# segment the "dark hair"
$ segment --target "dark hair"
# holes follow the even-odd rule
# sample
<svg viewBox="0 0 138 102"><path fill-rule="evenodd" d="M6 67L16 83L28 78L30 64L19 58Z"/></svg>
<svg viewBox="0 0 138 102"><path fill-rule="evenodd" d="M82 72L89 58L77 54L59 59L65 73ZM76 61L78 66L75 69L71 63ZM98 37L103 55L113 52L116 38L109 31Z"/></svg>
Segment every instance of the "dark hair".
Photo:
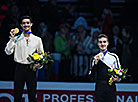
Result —
<svg viewBox="0 0 138 102"><path fill-rule="evenodd" d="M22 23L22 20L25 19L30 19L31 23L32 22L32 18L30 16L26 15L27 16L22 16L20 20L20 23Z"/></svg>
<svg viewBox="0 0 138 102"><path fill-rule="evenodd" d="M98 39L103 38L101 37L107 38L108 41L108 36L105 34L100 34L98 37Z"/></svg>

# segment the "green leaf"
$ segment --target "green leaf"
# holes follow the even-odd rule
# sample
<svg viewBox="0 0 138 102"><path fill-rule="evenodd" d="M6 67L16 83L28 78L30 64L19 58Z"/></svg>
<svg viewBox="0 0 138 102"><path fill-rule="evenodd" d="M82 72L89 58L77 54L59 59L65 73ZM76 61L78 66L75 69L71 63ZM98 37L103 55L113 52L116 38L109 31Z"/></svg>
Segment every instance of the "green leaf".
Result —
<svg viewBox="0 0 138 102"><path fill-rule="evenodd" d="M30 68L32 69L34 65L35 64L30 64Z"/></svg>
<svg viewBox="0 0 138 102"><path fill-rule="evenodd" d="M126 79L126 76L124 75L123 74L122 79Z"/></svg>

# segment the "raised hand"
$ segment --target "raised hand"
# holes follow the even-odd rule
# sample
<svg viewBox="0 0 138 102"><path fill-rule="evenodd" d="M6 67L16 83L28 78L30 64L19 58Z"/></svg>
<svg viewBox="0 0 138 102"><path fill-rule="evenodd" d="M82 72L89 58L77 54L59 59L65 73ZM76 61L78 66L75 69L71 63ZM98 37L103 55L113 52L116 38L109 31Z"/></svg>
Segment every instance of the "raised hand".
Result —
<svg viewBox="0 0 138 102"><path fill-rule="evenodd" d="M95 63L96 64L97 64L99 60L103 57L103 53L100 53L94 57Z"/></svg>
<svg viewBox="0 0 138 102"><path fill-rule="evenodd" d="M10 34L13 39L15 36L19 31L19 29L17 28L13 29L11 29Z"/></svg>

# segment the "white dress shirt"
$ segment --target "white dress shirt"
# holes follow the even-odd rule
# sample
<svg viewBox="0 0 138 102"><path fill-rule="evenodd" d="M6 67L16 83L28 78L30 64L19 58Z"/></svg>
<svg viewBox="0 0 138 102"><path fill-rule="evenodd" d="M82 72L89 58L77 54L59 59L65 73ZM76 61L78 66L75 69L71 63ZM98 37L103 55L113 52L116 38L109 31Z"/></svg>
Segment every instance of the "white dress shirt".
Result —
<svg viewBox="0 0 138 102"><path fill-rule="evenodd" d="M19 36L14 37L16 38L11 38L7 44L5 50L6 54L11 55L14 51L14 58L15 62L17 62L23 64L30 64L30 63L27 59L27 58L30 54L31 56L33 52L37 49L41 52L44 52L43 46L41 38L36 36L32 34L30 34L28 41L26 39L23 33Z"/></svg>

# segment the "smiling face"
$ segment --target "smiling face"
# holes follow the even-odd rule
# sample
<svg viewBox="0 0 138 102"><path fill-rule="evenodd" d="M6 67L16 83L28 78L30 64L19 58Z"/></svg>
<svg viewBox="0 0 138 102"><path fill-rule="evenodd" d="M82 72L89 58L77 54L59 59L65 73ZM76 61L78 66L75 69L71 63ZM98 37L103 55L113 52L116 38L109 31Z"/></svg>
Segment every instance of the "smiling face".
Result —
<svg viewBox="0 0 138 102"><path fill-rule="evenodd" d="M101 51L104 52L106 49L107 51L107 48L109 44L108 39L104 37L100 37L102 38L98 38L98 45Z"/></svg>
<svg viewBox="0 0 138 102"><path fill-rule="evenodd" d="M30 20L30 19L25 18L25 19L22 20L21 26L24 31L31 31L32 24Z"/></svg>

